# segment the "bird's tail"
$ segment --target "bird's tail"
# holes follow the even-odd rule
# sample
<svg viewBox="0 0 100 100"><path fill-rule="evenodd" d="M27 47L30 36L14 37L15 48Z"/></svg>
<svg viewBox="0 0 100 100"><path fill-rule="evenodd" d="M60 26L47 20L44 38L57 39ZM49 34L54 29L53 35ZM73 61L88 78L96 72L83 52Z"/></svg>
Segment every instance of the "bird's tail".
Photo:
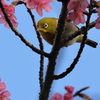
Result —
<svg viewBox="0 0 100 100"><path fill-rule="evenodd" d="M85 45L86 44L94 48L97 48L95 47L99 44L98 43L89 39L86 39Z"/></svg>
<svg viewBox="0 0 100 100"><path fill-rule="evenodd" d="M94 48L97 48L95 47L99 44L98 43L92 40L88 39L86 39L85 44L86 44ZM81 36L80 34L77 40L78 43L81 43L83 38L83 37L82 33Z"/></svg>

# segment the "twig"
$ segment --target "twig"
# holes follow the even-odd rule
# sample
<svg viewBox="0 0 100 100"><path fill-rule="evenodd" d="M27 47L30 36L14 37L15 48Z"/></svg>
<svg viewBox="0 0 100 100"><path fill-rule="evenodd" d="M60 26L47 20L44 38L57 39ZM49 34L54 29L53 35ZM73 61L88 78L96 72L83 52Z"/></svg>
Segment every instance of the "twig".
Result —
<svg viewBox="0 0 100 100"><path fill-rule="evenodd" d="M73 95L74 97L80 94L80 92L81 92L89 88L89 86L88 86L86 87L85 87L81 89L78 91Z"/></svg>
<svg viewBox="0 0 100 100"><path fill-rule="evenodd" d="M44 48L42 41L42 39L38 31L37 30L36 23L34 17L34 16L31 11L31 10L27 8L27 10L32 20L33 24L34 27L36 32L39 43L40 49L42 52ZM40 66L39 77L40 89L40 93L42 90L44 81L43 78L44 64L44 55L41 54L40 57ZM25 4L25 6L26 6L26 5Z"/></svg>
<svg viewBox="0 0 100 100"><path fill-rule="evenodd" d="M89 24L89 29L90 29L94 27L95 27L96 21L97 20L94 21Z"/></svg>
<svg viewBox="0 0 100 100"><path fill-rule="evenodd" d="M45 57L49 57L50 55L49 54L44 52L40 50L35 47L21 35L19 31L18 33L18 30L14 28L6 13L3 6L1 2L1 0L0 1L0 7L4 15L7 22L11 29L15 34L15 35L19 37L24 44L26 44L26 46L27 46L35 52L39 54L43 54Z"/></svg>
<svg viewBox="0 0 100 100"><path fill-rule="evenodd" d="M74 38L81 34L81 29L79 29L79 30L71 34L70 34L64 38L61 39L61 44L60 42L61 46L61 47L65 46L67 42L68 42ZM85 27L84 26L84 28L85 28Z"/></svg>
<svg viewBox="0 0 100 100"><path fill-rule="evenodd" d="M69 68L67 68L65 72L64 72L59 75L54 75L53 77L55 80L60 79L68 75L75 67L75 66L78 62L80 57L85 45L85 42L87 38L87 33L88 35L87 31L89 30L90 26L89 27L90 22L90 18L92 13L90 12L92 12L92 8L90 6L89 11L89 15L87 17L86 25L85 30L86 31L82 32L84 34L81 45L80 46L78 53L76 57L72 63Z"/></svg>
<svg viewBox="0 0 100 100"><path fill-rule="evenodd" d="M62 38L61 41L60 45L61 43L61 47L65 46L65 44L74 38L81 34L82 34L82 33L86 28L86 26L82 26L79 30L71 34L69 34L66 38ZM89 22L88 30L89 30L95 26L96 22L96 20L94 21L90 23ZM84 33L83 32L83 34L84 34Z"/></svg>
<svg viewBox="0 0 100 100"><path fill-rule="evenodd" d="M56 63L56 59L60 49L60 45L58 44L60 44L60 40L63 30L65 23L66 16L68 12L66 11L68 11L67 8L68 0L63 0L66 2L62 3L62 8L60 16L58 21L57 32L56 38L54 44L54 45L50 54L51 54L50 59L49 57L49 62L48 63L46 76L44 86L40 95L40 100L47 100L47 99L49 95L50 90L53 80L52 75L53 77Z"/></svg>
<svg viewBox="0 0 100 100"><path fill-rule="evenodd" d="M59 75L55 75L52 77L56 80L60 79L68 75L75 67L75 66L77 63L79 59L85 45L84 43L85 43L85 38L87 37L83 37L83 39L84 41L83 40L80 46L80 48L76 57L72 63L69 68L67 68L65 72L64 72Z"/></svg>

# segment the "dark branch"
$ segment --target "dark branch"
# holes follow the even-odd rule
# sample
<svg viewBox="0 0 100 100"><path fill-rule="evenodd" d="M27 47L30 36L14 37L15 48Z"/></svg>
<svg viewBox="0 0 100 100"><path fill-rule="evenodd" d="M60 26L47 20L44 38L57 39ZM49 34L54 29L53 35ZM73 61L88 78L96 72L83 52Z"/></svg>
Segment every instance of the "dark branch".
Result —
<svg viewBox="0 0 100 100"><path fill-rule="evenodd" d="M80 92L81 92L89 88L89 86L88 86L86 87L85 87L81 89L78 91L73 95L74 97L80 94Z"/></svg>
<svg viewBox="0 0 100 100"><path fill-rule="evenodd" d="M92 13L91 12L92 10L90 6L89 11L89 15L87 17L86 26L84 31L80 31L83 33L81 34L84 34L81 45L80 44L80 48L76 57L72 63L69 68L67 68L65 72L64 72L59 75L54 75L53 77L55 80L60 79L68 75L75 67L75 66L78 62L80 57L85 45L85 42L87 38L87 33L88 35L87 31L88 31L90 27L89 24L90 26L90 21L91 15ZM78 31L74 33L76 33L76 35L78 35ZM79 33L80 33L80 32L79 31Z"/></svg>
<svg viewBox="0 0 100 100"><path fill-rule="evenodd" d="M72 63L69 68L66 69L66 71L59 75L54 75L53 77L55 80L60 79L66 76L74 69L76 64L77 64L82 52L85 45L85 41L86 37L83 37L83 40L80 46L80 48L76 57Z"/></svg>
<svg viewBox="0 0 100 100"><path fill-rule="evenodd" d="M74 38L81 34L81 29L79 29L79 30L71 34L70 34L64 38L61 39L61 44L60 42L61 46L61 47L65 46L67 42L68 42Z"/></svg>
<svg viewBox="0 0 100 100"><path fill-rule="evenodd" d="M56 63L56 59L60 49L60 44L59 46L61 37L63 30L63 26L64 28L66 16L68 12L67 7L68 1L64 0L66 2L62 4L62 8L60 16L58 21L57 32L55 40L54 45L51 52L51 56L50 56L47 68L47 71L44 85L43 89L40 95L40 100L47 100L47 99L49 95L50 90L53 80L52 75L53 77Z"/></svg>
<svg viewBox="0 0 100 100"><path fill-rule="evenodd" d="M90 29L94 27L95 27L96 21L97 20L94 21L89 24L89 29Z"/></svg>
<svg viewBox="0 0 100 100"><path fill-rule="evenodd" d="M60 42L61 46L61 47L65 46L65 44L74 38L81 34L85 34L81 32L85 31L83 30L86 30L86 26L82 26L81 29L80 29L77 31L71 34L70 34L65 38L61 39L61 44ZM89 24L88 23L89 27L88 25L88 30L89 30L95 26L96 22L97 21L94 21Z"/></svg>
<svg viewBox="0 0 100 100"><path fill-rule="evenodd" d="M39 43L40 49L42 52L44 48L42 41L42 39L38 31L37 30L36 24L34 16L31 11L31 10L27 8L27 10L32 20L33 24L34 27L36 32ZM44 64L44 55L41 54L40 57L40 66L39 77L40 89L40 93L41 91L42 90L44 81L43 78ZM25 6L26 6L26 5L25 4Z"/></svg>
<svg viewBox="0 0 100 100"><path fill-rule="evenodd" d="M0 1L0 7L4 15L7 22L11 29L15 34L15 35L19 37L24 44L26 44L26 46L27 46L35 52L39 54L43 54L45 57L49 57L50 55L49 54L44 52L40 50L35 47L23 37L20 33L21 32L16 31L18 30L14 28L6 13L3 6L1 2L1 0Z"/></svg>

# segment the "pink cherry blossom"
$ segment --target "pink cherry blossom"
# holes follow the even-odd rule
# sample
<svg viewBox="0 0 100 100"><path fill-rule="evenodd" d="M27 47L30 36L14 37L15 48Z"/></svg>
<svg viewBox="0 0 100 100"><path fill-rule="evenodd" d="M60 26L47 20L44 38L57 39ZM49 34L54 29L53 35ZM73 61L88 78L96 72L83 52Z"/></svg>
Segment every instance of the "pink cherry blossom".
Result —
<svg viewBox="0 0 100 100"><path fill-rule="evenodd" d="M71 12L70 12L67 18L68 19L72 20L73 21L75 25L77 25L81 23L84 24L85 20L84 15L83 13L78 13L73 11Z"/></svg>
<svg viewBox="0 0 100 100"><path fill-rule="evenodd" d="M98 12L98 16L99 16L97 19L95 26L97 29L100 29L100 8L97 8L96 11Z"/></svg>
<svg viewBox="0 0 100 100"><path fill-rule="evenodd" d="M50 1L52 0L40 0L40 1L37 6L36 9L37 13L41 16L43 15L43 10L42 12L43 8L46 12L50 12L52 9L50 5L48 3L52 2Z"/></svg>
<svg viewBox="0 0 100 100"><path fill-rule="evenodd" d="M2 0L2 3L4 7L5 11L7 15L14 27L17 27L18 25L18 23L14 20L16 20L16 16L14 15L15 11L15 8L11 5L6 4L4 1L5 0ZM4 15L1 10L0 8L0 23L5 24L5 27L10 28L8 24L5 19Z"/></svg>
<svg viewBox="0 0 100 100"><path fill-rule="evenodd" d="M53 94L55 95L49 100L62 100L62 95L58 93Z"/></svg>
<svg viewBox="0 0 100 100"><path fill-rule="evenodd" d="M69 11L72 10L74 10L78 12L84 12L85 10L88 6L88 1L86 0L70 0L70 2L69 2L67 7Z"/></svg>
<svg viewBox="0 0 100 100"><path fill-rule="evenodd" d="M96 22L95 27L98 29L100 29L100 17L98 17Z"/></svg>
<svg viewBox="0 0 100 100"><path fill-rule="evenodd" d="M99 16L100 14L100 8L97 8L96 10L98 13Z"/></svg>
<svg viewBox="0 0 100 100"><path fill-rule="evenodd" d="M10 100L10 98L7 98L10 96L10 92L8 91L4 91L0 93L0 100Z"/></svg>
<svg viewBox="0 0 100 100"><path fill-rule="evenodd" d="M17 16L12 15L10 16L9 17L9 18L14 27L17 27L18 25L19 24L15 21L16 17ZM5 22L5 27L10 28L8 24L6 23Z"/></svg>
<svg viewBox="0 0 100 100"><path fill-rule="evenodd" d="M72 100L73 96L71 93L66 93L64 96L64 100Z"/></svg>
<svg viewBox="0 0 100 100"><path fill-rule="evenodd" d="M10 92L5 90L6 88L6 86L4 82L1 82L1 79L0 82L0 100L10 100L10 98L7 98L10 96Z"/></svg>
<svg viewBox="0 0 100 100"><path fill-rule="evenodd" d="M52 0L24 0L24 2L25 2L27 7L30 9L36 9L36 11L41 17L43 14L43 8L46 12L50 12L52 9L50 5L48 4L54 1Z"/></svg>
<svg viewBox="0 0 100 100"><path fill-rule="evenodd" d="M5 83L0 81L0 91L2 91L6 89L6 87Z"/></svg>
<svg viewBox="0 0 100 100"><path fill-rule="evenodd" d="M25 0L23 1L27 4L25 5L30 9L35 9L37 4L38 4L39 0Z"/></svg>
<svg viewBox="0 0 100 100"><path fill-rule="evenodd" d="M69 93L72 93L74 91L74 87L70 86L65 86L65 90Z"/></svg>
<svg viewBox="0 0 100 100"><path fill-rule="evenodd" d="M4 97L6 97L10 96L10 95L9 91L4 91L0 94Z"/></svg>

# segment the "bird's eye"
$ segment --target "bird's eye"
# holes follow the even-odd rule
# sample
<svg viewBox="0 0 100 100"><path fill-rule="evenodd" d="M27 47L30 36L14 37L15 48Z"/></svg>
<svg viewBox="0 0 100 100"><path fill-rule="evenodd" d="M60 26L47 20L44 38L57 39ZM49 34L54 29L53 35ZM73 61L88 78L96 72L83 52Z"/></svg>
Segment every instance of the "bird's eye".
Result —
<svg viewBox="0 0 100 100"><path fill-rule="evenodd" d="M48 28L48 23L45 23L44 26L44 28Z"/></svg>

